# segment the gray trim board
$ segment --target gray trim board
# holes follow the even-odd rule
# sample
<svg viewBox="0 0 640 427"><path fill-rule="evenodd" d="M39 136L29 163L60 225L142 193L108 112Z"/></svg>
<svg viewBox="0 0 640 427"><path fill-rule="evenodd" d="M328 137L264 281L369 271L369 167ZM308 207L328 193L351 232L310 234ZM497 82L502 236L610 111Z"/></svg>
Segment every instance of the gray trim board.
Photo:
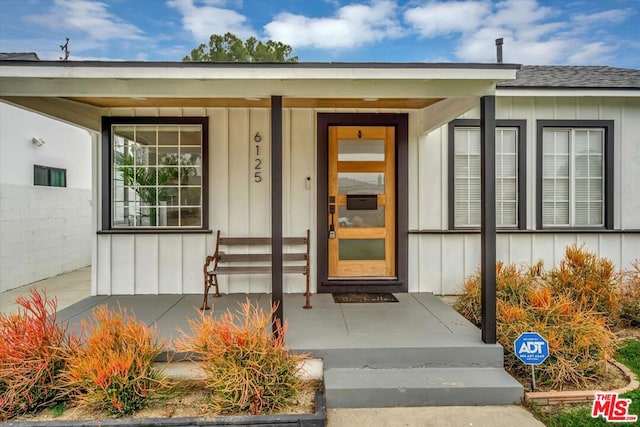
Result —
<svg viewBox="0 0 640 427"><path fill-rule="evenodd" d="M487 344L495 344L497 340L496 306L496 224L495 203L496 199L495 188L495 96L483 96L480 100L481 144L481 283L481 327L482 341Z"/></svg>
<svg viewBox="0 0 640 427"><path fill-rule="evenodd" d="M272 292L271 296L272 306L276 305L276 309L273 315L272 323L273 333L277 333L279 326L284 325L283 320L283 255L282 257L283 227L282 223L283 217L283 194L282 186L283 182L282 173L283 160L282 133L282 96L271 96L271 173L272 177L271 198L271 229L272 238L271 242L272 264Z"/></svg>
<svg viewBox="0 0 640 427"><path fill-rule="evenodd" d="M544 229L540 230L532 229L521 230L507 229L497 229L496 234L579 234L627 234L631 235L640 233L640 229L616 229L610 230L599 228L573 228L571 229L564 228L560 229ZM408 230L408 234L413 235L445 235L449 234L453 235L474 234L478 234L482 231L478 229L458 229L456 230Z"/></svg>
<svg viewBox="0 0 640 427"><path fill-rule="evenodd" d="M196 62L160 61L156 62L148 61L52 61L13 60L9 61L3 61L2 66L27 66L73 68L153 68L158 67L177 68L287 68L308 69L312 68L335 69L356 68L367 69L449 69L480 69L484 70L493 69L519 70L523 66L519 64L499 63L451 63L443 62L433 63L417 62L405 63L383 62L288 62L279 63L259 62Z"/></svg>

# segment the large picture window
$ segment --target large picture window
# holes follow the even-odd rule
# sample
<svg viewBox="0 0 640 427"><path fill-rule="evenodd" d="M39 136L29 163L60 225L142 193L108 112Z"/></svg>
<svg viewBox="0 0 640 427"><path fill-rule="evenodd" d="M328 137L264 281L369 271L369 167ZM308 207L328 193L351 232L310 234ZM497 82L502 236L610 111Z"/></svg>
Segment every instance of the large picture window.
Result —
<svg viewBox="0 0 640 427"><path fill-rule="evenodd" d="M606 126L563 126L558 123L539 123L539 172L542 178L539 186L542 227L607 227L607 186L612 178L607 176L607 162L609 145L607 134L613 130Z"/></svg>
<svg viewBox="0 0 640 427"><path fill-rule="evenodd" d="M450 222L451 228L479 228L481 220L481 184L480 155L481 151L479 122L472 120L456 120L450 124ZM523 121L502 121L496 128L495 144L496 152L496 226L504 228L518 228L524 225L524 184L523 180L525 164L524 159L524 129L525 125Z"/></svg>
<svg viewBox="0 0 640 427"><path fill-rule="evenodd" d="M106 118L103 123L109 144L108 158L109 194L108 229L150 228L157 229L206 229L206 205L205 201L206 175L206 143L207 127L206 118Z"/></svg>

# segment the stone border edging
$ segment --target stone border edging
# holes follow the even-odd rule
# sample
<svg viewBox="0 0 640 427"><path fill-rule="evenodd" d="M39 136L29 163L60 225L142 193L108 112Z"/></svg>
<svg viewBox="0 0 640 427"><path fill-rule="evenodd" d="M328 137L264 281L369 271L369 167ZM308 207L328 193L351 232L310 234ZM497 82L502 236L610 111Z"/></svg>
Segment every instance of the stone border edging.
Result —
<svg viewBox="0 0 640 427"><path fill-rule="evenodd" d="M294 427L324 427L326 422L326 401L323 389L316 392L315 401L316 411L312 414L283 414L248 416L221 416L213 418L199 417L153 418L123 418L92 420L73 420L57 421L53 420L43 421L11 421L4 423L0 423L0 426L13 427L137 427L212 426L231 426Z"/></svg>
<svg viewBox="0 0 640 427"><path fill-rule="evenodd" d="M525 404L550 405L565 403L593 402L596 393L601 393L601 390L581 390L579 391L561 391L539 392L525 392L525 396L524 400ZM613 390L608 390L606 392L622 394L640 387L640 383L636 375L624 365L614 360L609 362L622 371L629 381L627 385L621 388Z"/></svg>

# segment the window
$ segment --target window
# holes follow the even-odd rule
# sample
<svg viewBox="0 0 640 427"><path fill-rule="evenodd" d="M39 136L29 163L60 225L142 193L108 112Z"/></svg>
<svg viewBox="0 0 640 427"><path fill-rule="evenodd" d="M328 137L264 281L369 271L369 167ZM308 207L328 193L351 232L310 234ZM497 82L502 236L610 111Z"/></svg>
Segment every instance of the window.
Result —
<svg viewBox="0 0 640 427"><path fill-rule="evenodd" d="M104 212L103 229L151 228L156 229L202 229L207 227L206 214L206 164L207 118L116 118L104 118L103 123L103 136L108 143L107 164L103 171L108 178L108 188L102 187L109 197L108 212Z"/></svg>
<svg viewBox="0 0 640 427"><path fill-rule="evenodd" d="M34 185L43 186L66 187L66 169L55 168L49 167L44 166L34 165Z"/></svg>
<svg viewBox="0 0 640 427"><path fill-rule="evenodd" d="M584 122L576 121L566 122L540 121L538 125L539 198L538 225L544 227L608 227L607 220L608 186L612 185L612 179L607 175L610 169L607 164L613 153L607 153L613 146L607 142L611 139L612 124L598 125L598 122Z"/></svg>
<svg viewBox="0 0 640 427"><path fill-rule="evenodd" d="M456 120L450 124L449 133L449 161L450 191L449 214L450 228L479 228L481 220L481 186L480 157L481 149L479 120ZM506 228L519 228L525 226L524 211L524 197L525 193L524 180L525 163L524 146L525 122L512 120L497 121L495 142L496 152L496 226Z"/></svg>

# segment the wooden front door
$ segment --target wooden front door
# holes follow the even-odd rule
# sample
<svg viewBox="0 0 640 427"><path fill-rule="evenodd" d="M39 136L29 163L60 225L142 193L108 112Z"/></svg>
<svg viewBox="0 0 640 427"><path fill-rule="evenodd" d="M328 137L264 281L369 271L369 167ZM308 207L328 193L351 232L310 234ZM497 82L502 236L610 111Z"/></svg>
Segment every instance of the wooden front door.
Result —
<svg viewBox="0 0 640 427"><path fill-rule="evenodd" d="M328 199L329 205L328 226L328 279L396 278L396 230L395 128L391 126L330 126L328 130Z"/></svg>

